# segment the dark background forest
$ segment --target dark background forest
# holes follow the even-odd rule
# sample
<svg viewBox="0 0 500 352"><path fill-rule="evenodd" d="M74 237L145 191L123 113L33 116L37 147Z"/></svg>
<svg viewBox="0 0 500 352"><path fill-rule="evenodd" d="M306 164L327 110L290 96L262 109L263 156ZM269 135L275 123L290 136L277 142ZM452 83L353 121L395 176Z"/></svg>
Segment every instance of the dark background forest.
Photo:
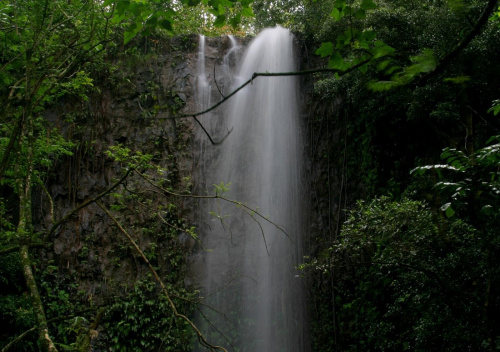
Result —
<svg viewBox="0 0 500 352"><path fill-rule="evenodd" d="M202 301L195 288L187 284L187 254L200 244L190 213L193 181L182 160L188 159L192 142L192 121L179 113L186 105L186 86L163 77L167 69L182 75L187 55L196 55L197 34L247 36L276 24L290 29L296 37L303 88L303 112L309 162L311 216L306 255L298 270L308 290L309 314L308 330L312 351L500 351L500 124L497 116L500 111L500 11L497 1L461 0L358 0L274 1L188 0L179 2L108 0L14 0L0 2L0 294L0 348L4 351L87 351L91 350L138 351L191 351L196 344L218 351L197 329L192 318Z"/></svg>

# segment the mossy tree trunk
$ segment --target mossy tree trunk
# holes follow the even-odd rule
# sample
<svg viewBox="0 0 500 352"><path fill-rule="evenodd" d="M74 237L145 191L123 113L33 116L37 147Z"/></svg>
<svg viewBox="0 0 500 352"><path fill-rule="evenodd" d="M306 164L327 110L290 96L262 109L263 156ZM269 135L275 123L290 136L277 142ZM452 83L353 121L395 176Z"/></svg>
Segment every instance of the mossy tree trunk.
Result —
<svg viewBox="0 0 500 352"><path fill-rule="evenodd" d="M34 140L34 134L33 121L29 116L30 108L24 110L23 116L24 122L21 128L21 134L18 144L18 151L16 169L17 178L16 183L18 189L19 207L19 221L17 226L16 233L19 243L19 252L23 275L31 298L33 308L37 321L39 342L44 351L57 352L57 349L49 335L47 322L42 302L34 275L32 269L29 254L29 245L33 235L32 212L32 206L31 197L33 181L33 174L34 152L33 148Z"/></svg>

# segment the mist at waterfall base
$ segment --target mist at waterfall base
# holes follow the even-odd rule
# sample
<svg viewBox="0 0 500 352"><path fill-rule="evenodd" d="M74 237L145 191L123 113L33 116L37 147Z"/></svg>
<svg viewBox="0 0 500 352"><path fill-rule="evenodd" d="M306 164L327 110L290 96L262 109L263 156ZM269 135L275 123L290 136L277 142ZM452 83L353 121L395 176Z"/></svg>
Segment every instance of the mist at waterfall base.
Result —
<svg viewBox="0 0 500 352"><path fill-rule="evenodd" d="M252 212L220 200L202 203L198 228L204 249L198 260L198 276L205 305L196 320L210 344L223 346L231 351L309 351L306 335L306 314L303 284L296 268L302 258L303 200L301 176L302 170L302 141L299 122L298 83L296 77L260 77L230 99L221 109L202 117L201 121L210 132L221 137L232 131L220 146L200 141L200 165L204 188L210 194L214 193L214 184L230 183L224 196L242 202L284 229L286 233ZM221 76L216 78L219 83L232 82L229 91L239 86L256 72L288 72L297 70L292 36L287 29L278 27L262 31L250 44L242 57L235 74L231 74L231 68L225 65L240 49L232 38L232 45L225 58ZM201 36L198 66L198 108L205 108L214 103L208 76L204 67L205 38ZM199 134L200 140L208 139Z"/></svg>

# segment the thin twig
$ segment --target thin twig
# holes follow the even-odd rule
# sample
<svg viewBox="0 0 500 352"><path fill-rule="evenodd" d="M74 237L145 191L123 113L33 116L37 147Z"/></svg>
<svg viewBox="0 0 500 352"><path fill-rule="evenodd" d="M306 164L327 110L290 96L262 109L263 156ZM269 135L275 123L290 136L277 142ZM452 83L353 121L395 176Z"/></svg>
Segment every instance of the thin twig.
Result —
<svg viewBox="0 0 500 352"><path fill-rule="evenodd" d="M229 131L220 141L216 142L213 140L208 132L201 123L196 117L197 116L193 115L193 118L199 125L208 137L212 145L218 145L222 143L229 135L232 131L233 129L232 127Z"/></svg>
<svg viewBox="0 0 500 352"><path fill-rule="evenodd" d="M214 330L222 336L231 347L234 351L234 347L231 342L229 338L212 323L205 315L202 311L200 308L197 309L202 316Z"/></svg>
<svg viewBox="0 0 500 352"><path fill-rule="evenodd" d="M230 199L222 196L218 194L205 196L195 195L185 195L172 192L165 189L151 181L147 176L143 174L136 170L134 170L139 176L145 180L150 184L155 187L167 194L177 197L197 199L220 199L225 201L229 203L235 204L237 207L241 207L253 213L265 221L273 225L279 230L293 243L295 243L289 235L281 226L274 222L270 220L266 217L252 208L241 202Z"/></svg>
<svg viewBox="0 0 500 352"><path fill-rule="evenodd" d="M95 197L91 199L84 202L75 208L65 216L54 224L47 232L43 239L44 244L48 239L55 231L58 227L66 221L73 215L83 208L97 201L103 197L108 194L120 185L130 174L134 169L130 167L125 174L114 184L109 188Z"/></svg>
<svg viewBox="0 0 500 352"><path fill-rule="evenodd" d="M216 74L215 69L216 69L216 65L214 62L214 82L220 95L224 98L225 98L225 97L221 91L221 90L218 85L216 78Z"/></svg>
<svg viewBox="0 0 500 352"><path fill-rule="evenodd" d="M38 328L38 325L27 330L15 338L1 350L1 352L5 352L18 342L22 340L25 336L34 331ZM73 318L77 316L76 314L72 314L74 315L60 316L53 318L47 320L47 323L51 323L57 321L68 320ZM89 309L78 312L77 314L82 314L87 312L92 311L92 309Z"/></svg>
<svg viewBox="0 0 500 352"><path fill-rule="evenodd" d="M39 326L35 326L18 336L14 339L1 350L1 352L5 352L18 342L22 340L24 337L30 333L35 331L38 327Z"/></svg>

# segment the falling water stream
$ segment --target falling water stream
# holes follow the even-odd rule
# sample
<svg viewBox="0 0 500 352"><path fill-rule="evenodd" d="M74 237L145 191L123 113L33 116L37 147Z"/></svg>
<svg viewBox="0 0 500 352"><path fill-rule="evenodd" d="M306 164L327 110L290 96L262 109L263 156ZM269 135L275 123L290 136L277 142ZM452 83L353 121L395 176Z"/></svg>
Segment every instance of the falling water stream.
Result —
<svg viewBox="0 0 500 352"><path fill-rule="evenodd" d="M204 145L203 150L211 149L210 153L202 153L202 173L208 190L213 193L212 185L224 183L229 189L223 196L242 202L252 208L256 213L223 201L203 202L203 216L198 225L204 248L198 266L202 294L208 307L203 308L198 321L209 341L233 351L307 351L303 284L295 268L301 257L303 226L303 199L301 178L302 164L302 140L299 120L298 83L295 77L283 77L260 77L237 94L225 104L223 109L213 113L210 119L218 119L217 126L223 131L213 131L222 135L231 129L231 133L220 146ZM262 31L250 44L243 55L236 75L230 77L232 90L251 77L254 72L288 72L297 70L292 36L287 29L278 27ZM198 107L212 103L206 78L203 58L198 61L198 86L199 92ZM200 38L200 56L204 56L204 39ZM234 41L228 55L238 46Z"/></svg>

